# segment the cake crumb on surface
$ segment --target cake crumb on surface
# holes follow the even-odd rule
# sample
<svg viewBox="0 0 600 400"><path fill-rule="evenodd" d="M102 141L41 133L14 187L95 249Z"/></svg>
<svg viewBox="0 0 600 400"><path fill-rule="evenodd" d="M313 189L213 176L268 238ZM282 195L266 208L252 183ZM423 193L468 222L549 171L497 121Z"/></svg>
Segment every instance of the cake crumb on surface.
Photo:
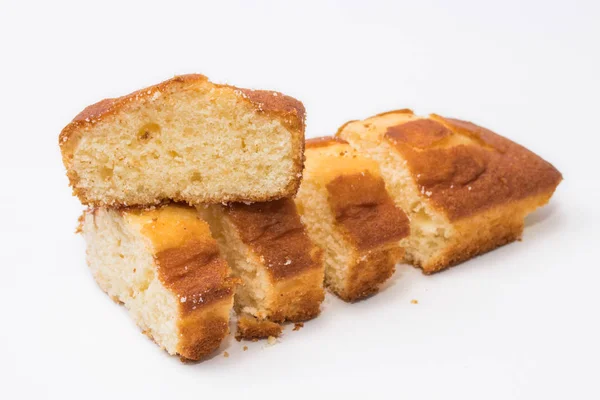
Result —
<svg viewBox="0 0 600 400"><path fill-rule="evenodd" d="M247 351L248 350L248 346L243 346L243 351Z"/></svg>
<svg viewBox="0 0 600 400"><path fill-rule="evenodd" d="M229 357L229 354L226 350L223 354L224 357L227 358Z"/></svg>
<svg viewBox="0 0 600 400"><path fill-rule="evenodd" d="M267 340L268 344L271 345L275 344L277 341L276 337L274 336L269 336Z"/></svg>
<svg viewBox="0 0 600 400"><path fill-rule="evenodd" d="M297 331L301 329L304 325L304 323L300 322L299 323L295 323L293 330L293 331Z"/></svg>
<svg viewBox="0 0 600 400"><path fill-rule="evenodd" d="M411 302L411 304L418 304L418 300L414 299L412 299Z"/></svg>

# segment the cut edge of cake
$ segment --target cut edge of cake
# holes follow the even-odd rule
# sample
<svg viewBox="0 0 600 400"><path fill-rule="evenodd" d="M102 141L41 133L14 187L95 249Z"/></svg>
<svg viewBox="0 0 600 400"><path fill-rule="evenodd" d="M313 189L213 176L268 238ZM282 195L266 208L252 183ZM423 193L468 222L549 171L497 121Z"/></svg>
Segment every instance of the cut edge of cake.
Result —
<svg viewBox="0 0 600 400"><path fill-rule="evenodd" d="M171 355L179 355L182 360L201 360L216 350L229 331L229 315L232 308L234 291L237 280L231 277L231 272L226 262L220 255L218 246L212 237L207 223L201 220L193 208L177 205L170 205L148 209L116 209L94 208L85 211L80 220L79 230L84 236L87 246L87 261L93 276L100 288L116 302L123 304L128 310L131 317L145 334Z"/></svg>

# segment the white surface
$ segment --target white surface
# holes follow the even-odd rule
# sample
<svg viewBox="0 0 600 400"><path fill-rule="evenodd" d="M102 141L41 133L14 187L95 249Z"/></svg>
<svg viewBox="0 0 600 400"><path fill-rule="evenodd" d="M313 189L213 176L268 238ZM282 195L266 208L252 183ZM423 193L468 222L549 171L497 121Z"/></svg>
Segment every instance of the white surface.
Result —
<svg viewBox="0 0 600 400"><path fill-rule="evenodd" d="M0 399L43 398L77 399L142 398L315 397L319 394L362 395L366 398L523 399L598 399L600 278L598 255L600 183L598 162L600 90L599 2L504 1L494 5L478 1L432 2L294 2L287 5L213 2L155 6L117 2L0 2L1 202L0 241L2 248L0 351ZM472 120L526 145L561 169L565 177L550 205L530 218L523 240L429 278L409 267L402 267L378 296L350 306L328 295L321 316L296 333L289 326L279 344L250 343L248 352L232 339L225 345L230 357L217 354L212 360L188 366L165 354L138 332L124 311L99 290L85 267L83 240L72 233L82 206L70 195L56 139L63 126L87 104L187 72L202 72L218 82L279 90L303 100L308 112L307 136L330 134L343 122L390 109L410 107L421 113L433 112Z"/></svg>

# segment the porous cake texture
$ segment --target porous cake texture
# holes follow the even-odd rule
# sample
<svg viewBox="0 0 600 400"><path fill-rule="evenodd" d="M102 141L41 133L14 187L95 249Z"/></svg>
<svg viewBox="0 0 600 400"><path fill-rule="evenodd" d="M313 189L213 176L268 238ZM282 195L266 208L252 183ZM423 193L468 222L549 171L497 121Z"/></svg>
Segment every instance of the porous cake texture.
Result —
<svg viewBox="0 0 600 400"><path fill-rule="evenodd" d="M443 117L433 114L428 117L417 116L410 110L398 110L377 115L362 121L351 121L341 127L335 136L347 141L356 149L378 163L388 191L394 200L410 217L411 234L405 246L407 261L421 267L425 273L435 272L520 238L524 227L524 217L537 208L546 205L563 176L549 163L525 148L487 129L466 121Z"/></svg>
<svg viewBox="0 0 600 400"><path fill-rule="evenodd" d="M325 284L334 293L345 301L355 301L376 293L381 285L393 274L397 262L405 255L400 242L408 236L410 231L408 218L401 208L395 205L388 193L376 162L358 153L344 140L330 137L307 140L304 178L296 199L299 212L312 240L324 250Z"/></svg>
<svg viewBox="0 0 600 400"><path fill-rule="evenodd" d="M176 205L148 209L133 208L123 209L94 208L85 212L81 219L80 229L86 241L88 265L98 285L114 300L124 305L133 319L145 334L172 355L179 354L182 359L199 360L216 350L228 332L229 315L232 308L236 279L230 276L231 272L225 260L221 257L217 243L211 236L208 224L200 218L194 208Z"/></svg>
<svg viewBox="0 0 600 400"><path fill-rule="evenodd" d="M305 118L304 106L299 101L277 92L242 89L231 86L214 84L203 75L183 75L119 98L102 100L84 109L60 134L59 141L63 159L72 188L83 204L97 206L127 206L156 204L170 200L193 204L238 201L265 201L288 197L296 193L302 173Z"/></svg>

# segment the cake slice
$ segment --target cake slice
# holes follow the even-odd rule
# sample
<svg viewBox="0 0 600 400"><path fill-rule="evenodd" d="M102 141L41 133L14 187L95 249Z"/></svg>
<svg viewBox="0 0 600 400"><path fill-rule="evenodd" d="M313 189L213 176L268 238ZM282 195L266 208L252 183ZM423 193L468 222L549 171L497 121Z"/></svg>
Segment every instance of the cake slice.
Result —
<svg viewBox="0 0 600 400"><path fill-rule="evenodd" d="M98 206L149 205L171 200L193 204L238 201L266 201L291 196L297 191L302 173L305 111L301 102L277 92L250 90L212 83L203 75L183 75L116 99L106 99L84 109L60 134L59 142L68 177L74 192L84 204Z"/></svg>
<svg viewBox="0 0 600 400"><path fill-rule="evenodd" d="M226 262L220 255L217 243L211 236L208 224L199 217L194 208L172 205L148 210L134 209L115 209L97 208L86 211L81 219L80 229L87 243L87 260L92 273L99 286L114 300L125 305L133 319L146 335L172 355L178 354L182 359L199 360L217 349L228 332L229 313L233 305L235 278L230 277L230 270Z"/></svg>
<svg viewBox="0 0 600 400"><path fill-rule="evenodd" d="M407 261L421 267L426 274L435 272L520 238L524 227L524 217L537 208L547 203L562 179L561 173L549 163L525 148L489 130L465 121L437 116L419 117L409 110L398 110L377 115L362 121L351 121L340 128L336 136L345 139L355 148L378 162L388 190L396 203L408 214L411 222L411 234L405 248Z"/></svg>
<svg viewBox="0 0 600 400"><path fill-rule="evenodd" d="M241 278L241 285L237 287L234 307L238 315L238 338L252 339L278 335L282 331L278 324L287 321L295 322L308 320L319 314L321 302L324 298L323 283L323 269L321 251L312 243L303 226L292 199L282 199L271 202L247 204L233 203L226 206L220 205L205 207L201 206L197 209L209 223L214 236L233 271L234 276Z"/></svg>
<svg viewBox="0 0 600 400"><path fill-rule="evenodd" d="M304 178L296 198L299 212L312 240L324 250L325 284L334 293L346 301L355 301L375 293L381 284L393 274L397 262L401 260L404 252L399 243L409 235L409 222L405 213L395 205L387 192L376 162L355 152L348 143L341 139L326 137L306 141Z"/></svg>

